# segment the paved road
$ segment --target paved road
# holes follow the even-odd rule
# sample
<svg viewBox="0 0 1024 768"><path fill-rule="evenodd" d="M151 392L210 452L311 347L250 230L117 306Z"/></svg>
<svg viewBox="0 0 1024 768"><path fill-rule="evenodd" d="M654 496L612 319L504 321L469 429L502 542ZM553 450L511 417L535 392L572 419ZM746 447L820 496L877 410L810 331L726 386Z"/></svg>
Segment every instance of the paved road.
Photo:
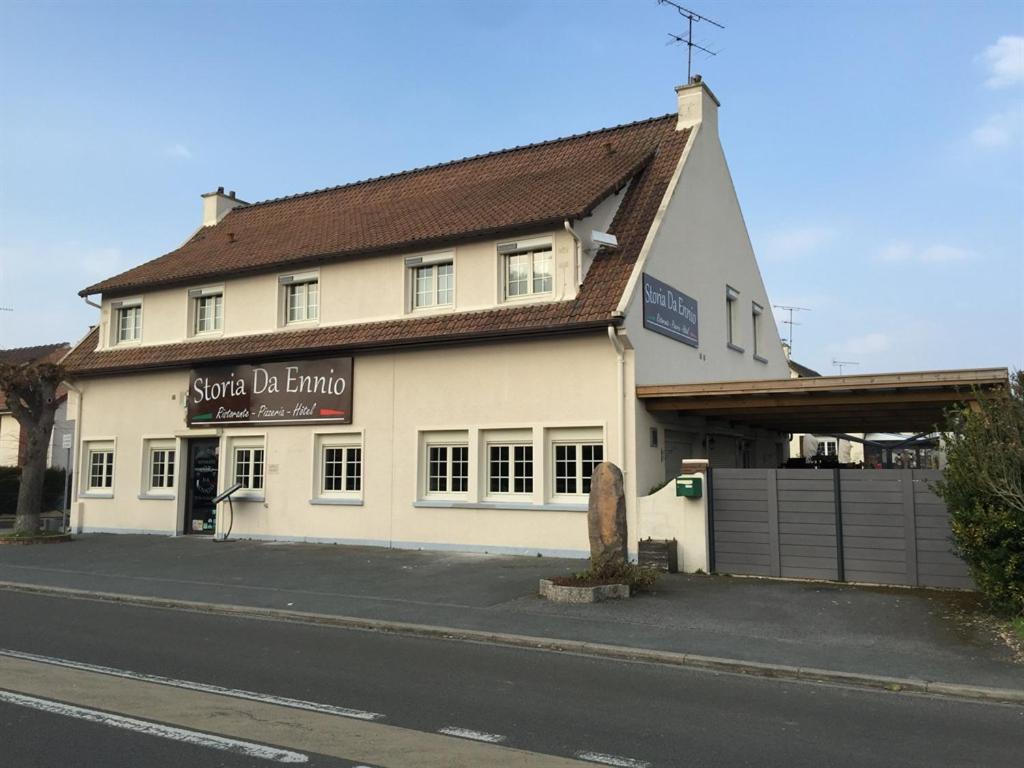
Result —
<svg viewBox="0 0 1024 768"><path fill-rule="evenodd" d="M1018 763L1024 708L759 679L463 642L414 638L271 621L260 621L0 591L0 647L21 656L0 655L0 689L31 697L299 752L314 765L426 766L583 765L597 759L618 759L625 766L781 765L794 766L1008 766ZM99 757L79 764L148 766L264 764L262 759L238 760L238 755L8 703L0 703L0 733L5 742L17 744L15 765L74 765L75 744L91 744ZM283 705L278 699L255 701L194 686L186 689L139 679L140 674L300 700L366 714L355 718ZM445 729L462 729L501 738L495 745L438 733ZM129 677L99 673L80 665L100 665L129 672ZM73 662L73 667L25 657L25 653ZM22 756L39 752L37 763L25 762ZM209 757L191 759L195 749Z"/></svg>

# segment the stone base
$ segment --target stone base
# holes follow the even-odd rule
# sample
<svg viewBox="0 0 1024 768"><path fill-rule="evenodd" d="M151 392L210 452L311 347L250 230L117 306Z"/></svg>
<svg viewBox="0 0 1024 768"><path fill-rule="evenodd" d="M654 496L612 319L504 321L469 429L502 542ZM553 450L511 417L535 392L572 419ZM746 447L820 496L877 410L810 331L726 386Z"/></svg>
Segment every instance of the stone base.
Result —
<svg viewBox="0 0 1024 768"><path fill-rule="evenodd" d="M543 597L554 602L573 603L592 603L610 599L626 599L630 597L630 587L625 584L613 584L590 587L576 586L562 586L554 584L551 580L540 579L539 594Z"/></svg>

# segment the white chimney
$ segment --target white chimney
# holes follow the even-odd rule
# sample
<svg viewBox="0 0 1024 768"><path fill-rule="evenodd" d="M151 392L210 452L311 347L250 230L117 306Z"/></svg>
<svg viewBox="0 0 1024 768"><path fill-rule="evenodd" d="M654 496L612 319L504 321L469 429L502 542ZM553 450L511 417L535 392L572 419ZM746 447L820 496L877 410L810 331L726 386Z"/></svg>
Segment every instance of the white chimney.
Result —
<svg viewBox="0 0 1024 768"><path fill-rule="evenodd" d="M245 201L236 198L234 190L225 194L224 187L218 187L216 191L203 194L203 226L212 226L218 224L229 211L237 207L247 205Z"/></svg>
<svg viewBox="0 0 1024 768"><path fill-rule="evenodd" d="M702 80L700 75L694 75L689 84L676 87L678 106L677 130L682 130L700 124L713 131L717 134L717 111L720 104L717 98Z"/></svg>

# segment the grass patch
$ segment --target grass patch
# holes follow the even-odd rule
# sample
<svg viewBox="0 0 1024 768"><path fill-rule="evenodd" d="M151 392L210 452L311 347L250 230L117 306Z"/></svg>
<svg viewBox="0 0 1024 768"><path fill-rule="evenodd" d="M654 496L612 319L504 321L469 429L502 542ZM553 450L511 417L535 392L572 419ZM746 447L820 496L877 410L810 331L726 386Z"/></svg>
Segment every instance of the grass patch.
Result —
<svg viewBox="0 0 1024 768"><path fill-rule="evenodd" d="M34 533L14 532L8 532L0 533L0 544L20 544L47 543L59 541L70 541L70 534L62 532L40 532Z"/></svg>
<svg viewBox="0 0 1024 768"><path fill-rule="evenodd" d="M1010 621L1011 628L1016 634L1019 642L1024 643L1024 617L1019 617Z"/></svg>

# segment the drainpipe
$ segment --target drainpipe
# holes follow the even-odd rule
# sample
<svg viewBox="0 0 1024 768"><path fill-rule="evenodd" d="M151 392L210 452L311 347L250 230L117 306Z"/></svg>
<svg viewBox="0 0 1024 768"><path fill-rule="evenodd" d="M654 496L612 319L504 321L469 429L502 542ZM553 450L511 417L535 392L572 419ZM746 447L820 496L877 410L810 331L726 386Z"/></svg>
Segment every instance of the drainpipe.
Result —
<svg viewBox="0 0 1024 768"><path fill-rule="evenodd" d="M582 271L582 258L583 254L582 249L582 240L575 232L571 224L569 219L564 219L564 229L571 235L575 242L575 267L576 285L577 289L581 285L583 280Z"/></svg>
<svg viewBox="0 0 1024 768"><path fill-rule="evenodd" d="M80 485L78 466L80 462L79 450L81 427L83 391L69 382L64 382L64 386L76 393L76 414L72 445L70 465L67 472L72 473L72 481L71 496L69 501L68 520L66 530L71 528L71 513L78 501L78 489Z"/></svg>
<svg viewBox="0 0 1024 768"><path fill-rule="evenodd" d="M625 383L624 355L625 349L617 334L616 325L609 325L607 330L609 339L615 351L617 360L617 413L618 435L618 456L624 477L627 473L626 458L624 395Z"/></svg>
<svg viewBox="0 0 1024 768"><path fill-rule="evenodd" d="M82 296L83 300L89 305L98 309L102 309L101 303L100 305L90 300L89 296Z"/></svg>

